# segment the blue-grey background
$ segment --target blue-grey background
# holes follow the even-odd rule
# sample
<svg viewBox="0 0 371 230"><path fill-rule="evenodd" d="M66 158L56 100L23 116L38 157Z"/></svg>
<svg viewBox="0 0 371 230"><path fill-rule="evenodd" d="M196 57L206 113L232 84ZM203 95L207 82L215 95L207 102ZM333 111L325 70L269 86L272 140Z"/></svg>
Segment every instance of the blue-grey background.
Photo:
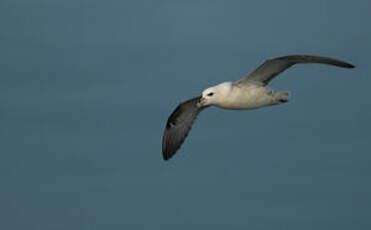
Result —
<svg viewBox="0 0 371 230"><path fill-rule="evenodd" d="M44 0L1 0L0 8L0 229L281 229L371 229L371 161L370 56L371 50L370 1L196 1ZM270 86L275 89L292 91L291 103L259 110L239 112L211 108L200 115L189 137L177 155L169 162L162 161L161 146L162 133L168 116L179 102L200 94L203 89L223 81L237 80L270 57L297 53L330 56L355 64L357 68L352 70L320 65L298 65L276 78Z"/></svg>

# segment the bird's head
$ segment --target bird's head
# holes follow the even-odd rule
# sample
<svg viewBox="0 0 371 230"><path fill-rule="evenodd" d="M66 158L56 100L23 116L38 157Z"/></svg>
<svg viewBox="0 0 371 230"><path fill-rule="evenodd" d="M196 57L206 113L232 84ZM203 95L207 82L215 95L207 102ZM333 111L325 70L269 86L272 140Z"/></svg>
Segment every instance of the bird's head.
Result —
<svg viewBox="0 0 371 230"><path fill-rule="evenodd" d="M232 88L232 83L230 82L225 82L218 85L205 89L202 93L198 106L201 107L212 105L217 105L217 106L223 102L228 95Z"/></svg>

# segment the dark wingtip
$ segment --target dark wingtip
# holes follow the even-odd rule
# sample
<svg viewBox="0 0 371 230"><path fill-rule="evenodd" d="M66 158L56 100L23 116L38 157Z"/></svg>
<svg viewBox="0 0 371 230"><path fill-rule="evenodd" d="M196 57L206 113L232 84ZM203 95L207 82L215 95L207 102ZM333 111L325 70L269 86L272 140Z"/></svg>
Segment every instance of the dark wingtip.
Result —
<svg viewBox="0 0 371 230"><path fill-rule="evenodd" d="M349 63L340 61L337 61L337 63L332 63L335 65L339 67L348 68L355 68L355 66Z"/></svg>
<svg viewBox="0 0 371 230"><path fill-rule="evenodd" d="M163 159L164 161L168 161L171 157L172 155L168 153L169 152L163 149Z"/></svg>
<svg viewBox="0 0 371 230"><path fill-rule="evenodd" d="M339 66L341 67L348 68L355 68L355 66L349 63L345 62L341 62Z"/></svg>
<svg viewBox="0 0 371 230"><path fill-rule="evenodd" d="M173 145L173 143L169 137L169 129L171 129L169 120L166 125L166 126L163 138L162 147L162 152L163 160L166 161L167 161L174 156L176 152L179 148L180 146L177 147Z"/></svg>
<svg viewBox="0 0 371 230"><path fill-rule="evenodd" d="M168 141L167 137L165 138L164 139L164 145L162 149L162 152L163 160L166 161L170 160L175 154L180 147L183 142L183 141L181 142L179 146L172 146ZM170 146L168 145L170 144Z"/></svg>
<svg viewBox="0 0 371 230"><path fill-rule="evenodd" d="M168 161L171 157L172 156L169 152L164 143L163 142L162 153L163 159L164 161ZM165 138L164 139L165 141Z"/></svg>

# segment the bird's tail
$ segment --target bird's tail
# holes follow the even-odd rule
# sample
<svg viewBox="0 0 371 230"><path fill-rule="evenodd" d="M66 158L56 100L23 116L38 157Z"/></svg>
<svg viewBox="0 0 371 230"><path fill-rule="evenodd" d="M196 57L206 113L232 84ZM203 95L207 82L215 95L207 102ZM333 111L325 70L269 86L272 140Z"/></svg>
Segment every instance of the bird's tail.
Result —
<svg viewBox="0 0 371 230"><path fill-rule="evenodd" d="M273 94L275 100L277 104L285 103L289 101L290 93L289 91L277 91L279 92L274 92L274 96Z"/></svg>

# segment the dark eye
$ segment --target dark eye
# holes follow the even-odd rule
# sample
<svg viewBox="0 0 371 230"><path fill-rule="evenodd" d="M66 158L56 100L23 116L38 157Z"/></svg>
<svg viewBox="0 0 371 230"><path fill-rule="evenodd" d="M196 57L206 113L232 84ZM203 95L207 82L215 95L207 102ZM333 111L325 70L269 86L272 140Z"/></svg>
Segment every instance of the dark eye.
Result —
<svg viewBox="0 0 371 230"><path fill-rule="evenodd" d="M213 94L215 93L211 92L206 95L208 96L213 96Z"/></svg>

